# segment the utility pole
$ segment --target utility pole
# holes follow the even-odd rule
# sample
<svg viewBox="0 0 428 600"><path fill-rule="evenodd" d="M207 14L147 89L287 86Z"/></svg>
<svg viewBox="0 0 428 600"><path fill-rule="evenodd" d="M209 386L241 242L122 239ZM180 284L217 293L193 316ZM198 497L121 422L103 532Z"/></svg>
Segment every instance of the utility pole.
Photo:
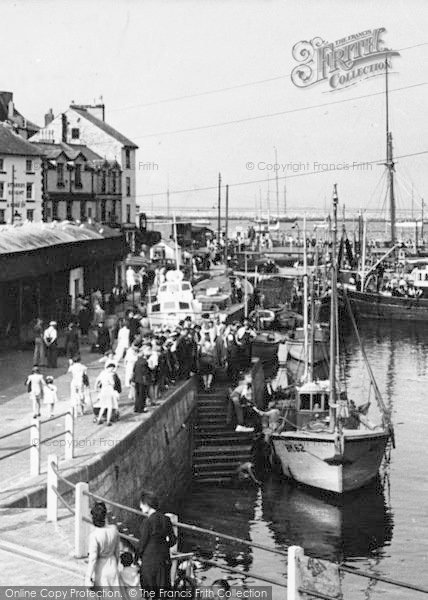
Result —
<svg viewBox="0 0 428 600"><path fill-rule="evenodd" d="M229 186L227 183L226 188L225 209L225 247L224 249L225 253L225 264L227 270L228 247L228 230L229 208Z"/></svg>
<svg viewBox="0 0 428 600"><path fill-rule="evenodd" d="M169 218L170 214L170 196L169 187L167 190L167 215Z"/></svg>
<svg viewBox="0 0 428 600"><path fill-rule="evenodd" d="M220 243L221 229L221 175L219 172L218 185L218 231L217 240L218 244Z"/></svg>
<svg viewBox="0 0 428 600"><path fill-rule="evenodd" d="M286 215L287 207L286 187L286 186L285 182L284 184L283 196L284 204L284 216Z"/></svg>
<svg viewBox="0 0 428 600"><path fill-rule="evenodd" d="M423 197L421 200L421 237L422 245L424 245L424 207L425 203Z"/></svg>
<svg viewBox="0 0 428 600"><path fill-rule="evenodd" d="M11 224L14 224L15 200L14 202L15 196L15 167L16 166L12 165L12 193L11 210L12 214L11 217Z"/></svg>

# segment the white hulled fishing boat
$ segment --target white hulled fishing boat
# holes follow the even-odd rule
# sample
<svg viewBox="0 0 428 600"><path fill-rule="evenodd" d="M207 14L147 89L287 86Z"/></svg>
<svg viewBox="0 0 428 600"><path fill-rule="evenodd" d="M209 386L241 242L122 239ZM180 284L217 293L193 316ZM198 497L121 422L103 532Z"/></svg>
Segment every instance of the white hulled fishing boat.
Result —
<svg viewBox="0 0 428 600"><path fill-rule="evenodd" d="M295 401L288 410L285 430L272 436L273 446L285 476L302 484L339 494L362 487L377 475L389 440L393 441L393 430L390 418L390 413L385 406L362 347L363 354L381 415L381 423L375 426L370 423L365 415L369 404L358 407L347 397L346 391L340 389L339 379L337 375L338 357L337 273L336 250L337 224L337 194L335 185L333 200L334 211L333 244L331 267L331 283L332 287L330 329L330 376L328 381L313 381L309 362L308 373L302 385L296 386ZM352 313L351 317L359 342L361 343Z"/></svg>
<svg viewBox="0 0 428 600"><path fill-rule="evenodd" d="M147 313L151 326L163 326L174 327L178 325L179 321L184 319L189 316L195 321L200 321L202 313L202 305L194 297L191 283L184 280L182 271L169 271L166 275L166 281L159 286L156 300L148 305L148 309Z"/></svg>

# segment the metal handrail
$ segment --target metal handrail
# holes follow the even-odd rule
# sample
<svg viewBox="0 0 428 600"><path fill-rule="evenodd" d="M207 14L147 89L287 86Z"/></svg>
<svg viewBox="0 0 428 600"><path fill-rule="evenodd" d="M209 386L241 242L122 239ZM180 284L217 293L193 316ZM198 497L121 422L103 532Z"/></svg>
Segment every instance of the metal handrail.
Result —
<svg viewBox="0 0 428 600"><path fill-rule="evenodd" d="M31 425L15 430L12 432L0 436L0 440L10 437L16 434L20 433L33 427L34 427L34 424L31 424Z"/></svg>
<svg viewBox="0 0 428 600"><path fill-rule="evenodd" d="M65 412L54 416L51 418L43 420L40 420L40 424L45 424L66 416L73 413L71 412L73 411L69 410Z"/></svg>
<svg viewBox="0 0 428 600"><path fill-rule="evenodd" d="M34 446L33 445L29 445L15 451L8 454L0 457L0 461L8 458L25 451L30 449Z"/></svg>
<svg viewBox="0 0 428 600"><path fill-rule="evenodd" d="M41 445L52 440L62 436L66 434L67 433L71 433L68 431L63 431L56 434L45 439L40 440L40 442L39 444Z"/></svg>
<svg viewBox="0 0 428 600"><path fill-rule="evenodd" d="M58 498L62 503L71 513L71 514L75 515L75 511L62 496L58 490L57 487L52 485L51 488Z"/></svg>
<svg viewBox="0 0 428 600"><path fill-rule="evenodd" d="M196 526L178 522L177 527L211 535L221 538L240 543L248 546L257 548L279 555L287 557L288 555L286 552L245 540L232 536ZM376 575L347 567L343 565L338 565L339 571L396 586L428 594L428 588L424 588L413 584ZM141 512L135 509L107 499L89 492L84 492L85 495L92 497L98 500L140 516L142 516ZM223 568L230 571L258 578L272 584L286 586L275 581L266 579L250 573L243 573L242 570L236 569L211 561L205 559L201 559L202 562ZM62 476L61 475L53 462L51 466L57 476L73 489L77 486ZM309 595L326 600L333 600L332 598L323 594L302 589L301 591ZM132 536L126 536L121 533L121 537L137 539ZM92 521L85 519L89 523Z"/></svg>
<svg viewBox="0 0 428 600"><path fill-rule="evenodd" d="M231 567L223 564L216 561L211 560L202 558L198 558L199 562L213 566L215 566L228 571L239 574L246 577L252 577L261 581L284 588L288 588L286 584L277 580L268 578L250 571L244 571L235 567Z"/></svg>

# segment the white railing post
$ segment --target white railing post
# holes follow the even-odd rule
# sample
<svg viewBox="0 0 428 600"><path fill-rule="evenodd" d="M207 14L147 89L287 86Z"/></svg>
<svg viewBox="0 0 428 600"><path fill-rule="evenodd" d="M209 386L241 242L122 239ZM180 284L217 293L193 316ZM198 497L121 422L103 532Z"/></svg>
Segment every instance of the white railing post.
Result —
<svg viewBox="0 0 428 600"><path fill-rule="evenodd" d="M74 412L75 411L71 410L65 414L65 460L72 460L74 457Z"/></svg>
<svg viewBox="0 0 428 600"><path fill-rule="evenodd" d="M172 553L176 553L178 549L178 525L177 527L178 519L178 515L171 513L166 513L166 515L170 520L172 524L174 533L177 539L176 544L170 548ZM174 585L175 580L178 567L178 561L173 559L172 561L171 574L171 584Z"/></svg>
<svg viewBox="0 0 428 600"><path fill-rule="evenodd" d="M53 490L54 487L58 491L58 477L55 470L58 464L58 459L56 455L50 454L47 461L47 522L57 522L58 498L56 494Z"/></svg>
<svg viewBox="0 0 428 600"><path fill-rule="evenodd" d="M40 421L38 418L34 418L32 424L30 431L31 438L30 439L31 448L30 449L30 473L31 477L38 476L40 473Z"/></svg>
<svg viewBox="0 0 428 600"><path fill-rule="evenodd" d="M287 600L302 600L302 596L299 590L301 583L301 564L304 554L303 549L298 546L290 546L288 549L287 580Z"/></svg>
<svg viewBox="0 0 428 600"><path fill-rule="evenodd" d="M85 558L88 553L88 546L89 524L84 519L90 519L89 502L89 497L87 494L89 490L89 485L85 482L77 482L75 490L75 558Z"/></svg>

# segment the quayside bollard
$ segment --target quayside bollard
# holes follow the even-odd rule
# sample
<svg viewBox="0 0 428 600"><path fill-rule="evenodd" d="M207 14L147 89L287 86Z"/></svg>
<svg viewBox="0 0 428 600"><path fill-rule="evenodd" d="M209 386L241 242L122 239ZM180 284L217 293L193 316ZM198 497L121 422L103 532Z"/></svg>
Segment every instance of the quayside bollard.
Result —
<svg viewBox="0 0 428 600"><path fill-rule="evenodd" d="M58 477L56 471L58 464L58 460L57 455L53 454L48 455L47 468L47 522L57 522L58 506L58 497L54 490L55 488L58 492Z"/></svg>

